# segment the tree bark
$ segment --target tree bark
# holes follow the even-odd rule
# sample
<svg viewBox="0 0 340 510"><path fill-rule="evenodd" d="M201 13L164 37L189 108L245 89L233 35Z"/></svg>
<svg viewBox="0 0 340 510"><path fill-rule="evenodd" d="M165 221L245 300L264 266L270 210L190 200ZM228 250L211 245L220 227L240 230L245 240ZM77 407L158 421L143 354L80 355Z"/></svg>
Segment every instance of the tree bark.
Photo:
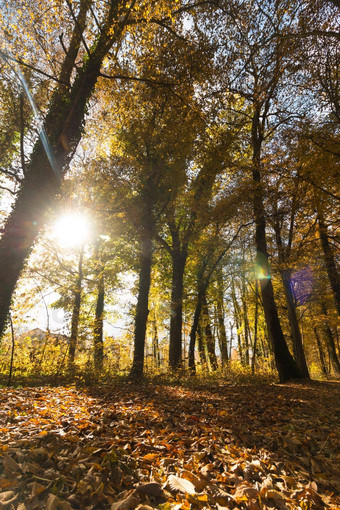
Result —
<svg viewBox="0 0 340 510"><path fill-rule="evenodd" d="M151 229L148 229L149 235L144 235L142 241L142 246L140 258L139 285L135 319L134 338L134 353L133 364L130 373L130 378L134 380L140 379L143 375L145 348L145 341L148 313L149 313L148 306L149 293L151 280L152 252L152 242Z"/></svg>
<svg viewBox="0 0 340 510"><path fill-rule="evenodd" d="M94 328L93 332L94 350L94 366L96 371L101 372L103 368L104 349L103 342L103 328L104 306L105 291L103 269L98 276L98 290L96 306L95 315Z"/></svg>
<svg viewBox="0 0 340 510"><path fill-rule="evenodd" d="M84 247L82 247L80 251L78 266L78 277L75 285L74 296L74 300L72 313L70 342L69 346L68 361L69 368L72 370L74 365L76 348L77 346L80 314L81 298L83 271L82 272L83 261Z"/></svg>
<svg viewBox="0 0 340 510"><path fill-rule="evenodd" d="M159 370L161 362L160 357L159 344L158 333L156 317L156 314L154 314L154 318L152 322L153 335L152 338L152 350L153 356L154 366L156 370Z"/></svg>
<svg viewBox="0 0 340 510"><path fill-rule="evenodd" d="M340 317L340 275L337 268L334 254L328 237L327 230L322 211L320 206L318 206L318 218L320 238L322 249L324 254L324 258L327 272L329 280L333 293L337 311L337 312Z"/></svg>
<svg viewBox="0 0 340 510"><path fill-rule="evenodd" d="M255 372L255 368L257 353L258 328L258 280L256 280L255 283L255 302L254 323L254 334L253 347L253 351L251 363L251 369L253 375Z"/></svg>
<svg viewBox="0 0 340 510"><path fill-rule="evenodd" d="M250 332L248 316L248 312L247 299L245 281L245 276L243 273L242 278L242 288L241 286L242 293L241 297L243 312L244 334L244 355L245 363L248 367L250 363L249 349L250 339Z"/></svg>
<svg viewBox="0 0 340 510"><path fill-rule="evenodd" d="M325 375L328 375L328 373L325 361L325 357L323 348L320 336L316 326L314 326L313 329L315 337L317 344L322 373Z"/></svg>
<svg viewBox="0 0 340 510"><path fill-rule="evenodd" d="M340 376L340 362L336 352L334 337L332 331L330 327L327 319L328 315L327 309L325 304L322 300L321 305L321 310L325 318L323 327L324 333L324 337L326 341L327 348L331 365L332 365L335 376Z"/></svg>
<svg viewBox="0 0 340 510"><path fill-rule="evenodd" d="M287 269L281 270L281 274L287 306L288 316L292 339L293 345L294 354L297 365L302 375L306 378L310 378L305 356L301 333L298 321L291 284L291 271Z"/></svg>
<svg viewBox="0 0 340 510"><path fill-rule="evenodd" d="M220 269L219 271L217 285L218 286L217 291L218 292L217 299L217 311L219 342L221 354L222 367L227 363L229 358L228 355L228 349L226 332L224 319L225 319L224 315L223 292L223 286L222 273Z"/></svg>
<svg viewBox="0 0 340 510"><path fill-rule="evenodd" d="M183 282L185 265L187 256L186 252L183 253L173 245L172 256L172 279L171 302L170 334L169 353L169 365L172 370L180 368L182 361L182 325L183 317L182 319L183 307Z"/></svg>
<svg viewBox="0 0 340 510"><path fill-rule="evenodd" d="M240 319L239 306L237 302L236 294L235 289L234 282L232 282L232 297L234 312L235 323L236 325L237 343L239 355L240 360L243 365L244 363L244 358L242 344L242 340L240 332L241 327L240 324Z"/></svg>
<svg viewBox="0 0 340 510"><path fill-rule="evenodd" d="M264 136L261 134L260 117L260 111L255 108L253 119L252 128L253 167L252 174L254 186L253 195L253 204L255 223L256 227L255 238L257 257L257 268L266 324L273 351L280 382L285 382L291 379L304 378L290 353L283 334L278 315L271 278L267 247L265 213L261 176L261 144Z"/></svg>
<svg viewBox="0 0 340 510"><path fill-rule="evenodd" d="M207 367L207 360L205 346L204 338L201 324L199 322L197 330L198 344L198 350L200 362L202 369Z"/></svg>
<svg viewBox="0 0 340 510"><path fill-rule="evenodd" d="M211 370L216 371L218 367L215 349L215 339L211 328L209 312L207 300L205 295L205 293L203 297L202 310L203 312L204 330L206 342L207 347L208 359L211 369Z"/></svg>
<svg viewBox="0 0 340 510"><path fill-rule="evenodd" d="M196 371L195 359L195 355L196 335L198 330L200 317L202 308L204 292L202 282L198 282L198 290L196 304L193 321L190 333L189 352L189 370L193 373L197 372Z"/></svg>

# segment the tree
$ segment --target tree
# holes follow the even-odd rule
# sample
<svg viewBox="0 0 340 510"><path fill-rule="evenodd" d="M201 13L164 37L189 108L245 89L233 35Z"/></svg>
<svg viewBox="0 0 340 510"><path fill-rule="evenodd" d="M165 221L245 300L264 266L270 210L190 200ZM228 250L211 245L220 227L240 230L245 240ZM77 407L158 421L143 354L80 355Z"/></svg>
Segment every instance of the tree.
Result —
<svg viewBox="0 0 340 510"><path fill-rule="evenodd" d="M15 203L5 225L0 243L0 333L4 329L13 291L34 242L45 221L47 210L53 205L70 162L82 136L83 125L88 105L101 72L104 59L109 55L114 46L118 52L125 34L126 28L141 7L136 1L114 0L108 3L102 1L97 11L100 16L100 22L94 13L91 0L81 0L76 14L69 3L71 17L74 21L68 44L55 86L42 129L31 153L30 160L26 166L27 170ZM144 20L157 14L159 7L164 13L165 3L145 15ZM3 53L3 57L8 61L12 58ZM85 41L89 37L89 46Z"/></svg>
<svg viewBox="0 0 340 510"><path fill-rule="evenodd" d="M249 147L251 151L251 172L253 183L252 195L255 224L255 242L257 254L258 275L267 327L272 344L277 368L281 382L294 378L298 378L302 375L288 349L280 324L271 277L266 231L266 213L264 201L263 174L263 145L266 140L284 121L284 114L289 115L284 104L280 104L279 86L283 83L283 77L291 76L289 65L291 61L291 48L278 36L283 30L291 31L295 18L287 17L286 2L274 6L268 2L260 8L255 1L253 8L241 2L232 12L231 22L238 26L238 41L242 48L241 52L231 49L232 57L227 56L228 43L225 44L226 51L221 53L221 59L225 56L228 66L224 65L226 76L225 83L228 90L243 97L249 106L249 124L250 134ZM232 71L228 68L231 59L234 59ZM240 67L241 73L236 72ZM224 17L224 23L228 22ZM272 104L275 109L271 110Z"/></svg>

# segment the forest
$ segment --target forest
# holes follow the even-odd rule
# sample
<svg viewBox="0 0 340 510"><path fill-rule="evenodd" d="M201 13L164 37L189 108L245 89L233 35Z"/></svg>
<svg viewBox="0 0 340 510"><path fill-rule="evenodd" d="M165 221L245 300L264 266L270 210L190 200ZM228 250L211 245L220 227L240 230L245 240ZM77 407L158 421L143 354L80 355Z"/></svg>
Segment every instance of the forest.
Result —
<svg viewBox="0 0 340 510"><path fill-rule="evenodd" d="M339 208L340 202L340 1L331 0L0 0L0 401L0 508L23 510L70 510L74 508L123 510L229 508L286 509L339 508L340 325Z"/></svg>

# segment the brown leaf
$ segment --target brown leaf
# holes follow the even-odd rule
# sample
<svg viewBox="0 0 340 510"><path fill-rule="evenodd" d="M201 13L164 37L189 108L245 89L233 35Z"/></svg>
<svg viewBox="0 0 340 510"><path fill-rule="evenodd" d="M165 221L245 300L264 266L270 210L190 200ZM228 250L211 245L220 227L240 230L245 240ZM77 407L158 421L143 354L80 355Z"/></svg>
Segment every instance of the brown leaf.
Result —
<svg viewBox="0 0 340 510"><path fill-rule="evenodd" d="M134 510L139 504L139 502L137 498L132 494L126 498L116 502L112 503L111 508L110 510Z"/></svg>
<svg viewBox="0 0 340 510"><path fill-rule="evenodd" d="M33 498L37 496L46 490L46 487L43 485L36 482L33 482L32 484L31 493L31 497Z"/></svg>
<svg viewBox="0 0 340 510"><path fill-rule="evenodd" d="M209 482L205 479L199 478L195 475L189 471L185 470L183 470L181 474L181 476L185 479L190 481L195 487L199 492L203 491L207 486Z"/></svg>
<svg viewBox="0 0 340 510"><path fill-rule="evenodd" d="M20 470L20 466L19 465L11 456L6 453L5 452L3 459L3 464L5 469L9 472L17 472Z"/></svg>
<svg viewBox="0 0 340 510"><path fill-rule="evenodd" d="M134 489L138 493L147 495L156 498L160 497L164 494L161 485L155 482L150 482L152 483L147 483L139 486Z"/></svg>
<svg viewBox="0 0 340 510"><path fill-rule="evenodd" d="M247 501L249 499L254 499L258 497L259 491L250 485L245 482L244 482L237 487L235 493L234 492L234 497L237 502Z"/></svg>
<svg viewBox="0 0 340 510"><path fill-rule="evenodd" d="M143 460L148 463L151 463L157 460L158 458L158 454L154 453L150 453L143 456Z"/></svg>

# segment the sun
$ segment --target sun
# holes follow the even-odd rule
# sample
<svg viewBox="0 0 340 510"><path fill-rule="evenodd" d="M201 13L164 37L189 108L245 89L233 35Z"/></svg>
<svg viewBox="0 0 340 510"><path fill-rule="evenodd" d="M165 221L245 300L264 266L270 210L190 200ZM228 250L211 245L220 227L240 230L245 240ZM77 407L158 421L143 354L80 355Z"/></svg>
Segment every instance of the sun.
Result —
<svg viewBox="0 0 340 510"><path fill-rule="evenodd" d="M78 212L70 212L59 216L53 226L53 236L60 247L65 248L74 248L83 245L90 238L90 222L86 215Z"/></svg>

